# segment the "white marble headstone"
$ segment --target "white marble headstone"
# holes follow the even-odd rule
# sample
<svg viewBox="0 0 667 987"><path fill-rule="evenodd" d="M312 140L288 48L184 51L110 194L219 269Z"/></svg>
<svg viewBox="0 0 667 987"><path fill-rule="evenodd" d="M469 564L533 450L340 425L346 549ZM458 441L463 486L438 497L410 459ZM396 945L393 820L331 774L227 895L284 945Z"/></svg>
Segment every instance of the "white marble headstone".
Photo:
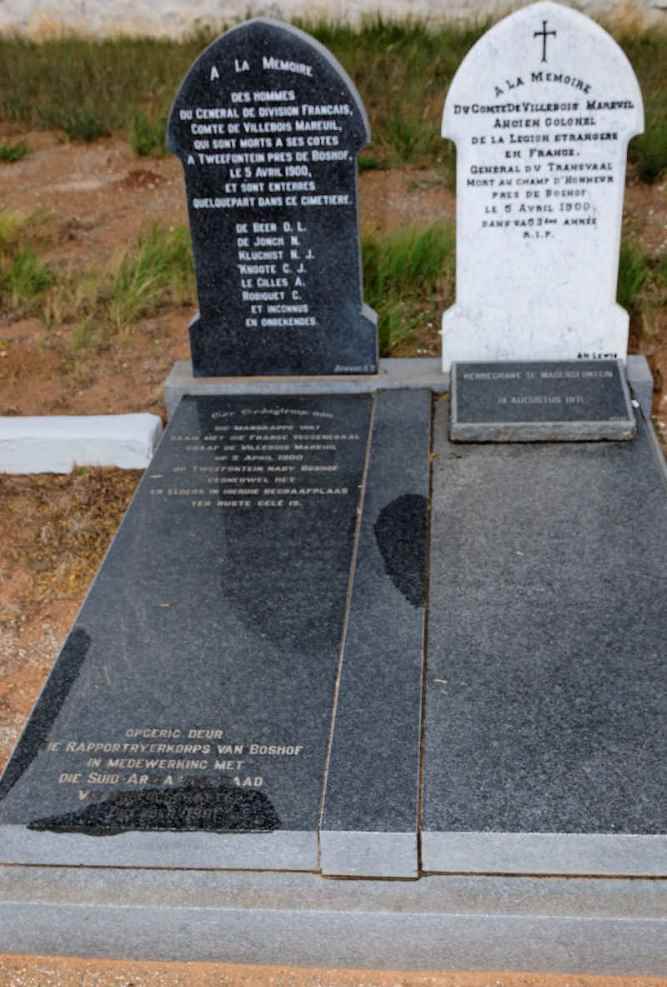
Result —
<svg viewBox="0 0 667 987"><path fill-rule="evenodd" d="M442 133L457 146L457 260L456 303L443 315L443 370L456 361L601 358L626 358L629 315L615 302L628 139L643 130L643 104L637 79L623 51L606 32L586 16L553 2L539 2L507 17L485 34L467 55L452 82L445 105Z"/></svg>

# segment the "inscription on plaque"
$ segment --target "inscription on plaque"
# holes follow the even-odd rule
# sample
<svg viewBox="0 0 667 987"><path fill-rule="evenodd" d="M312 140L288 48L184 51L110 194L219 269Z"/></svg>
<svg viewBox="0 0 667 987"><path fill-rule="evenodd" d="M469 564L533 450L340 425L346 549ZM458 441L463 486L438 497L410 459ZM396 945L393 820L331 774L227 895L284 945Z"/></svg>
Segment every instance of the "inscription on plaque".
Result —
<svg viewBox="0 0 667 987"><path fill-rule="evenodd" d="M455 441L506 441L628 439L636 433L636 425L622 363L614 361L582 361L539 363L463 363L452 366L450 438Z"/></svg>
<svg viewBox="0 0 667 987"><path fill-rule="evenodd" d="M229 31L202 54L185 78L170 114L168 141L183 163L197 273L200 314L190 328L194 375L377 373L376 313L363 305L356 200L356 155L370 137L366 115L354 85L328 51L300 30L260 18Z"/></svg>

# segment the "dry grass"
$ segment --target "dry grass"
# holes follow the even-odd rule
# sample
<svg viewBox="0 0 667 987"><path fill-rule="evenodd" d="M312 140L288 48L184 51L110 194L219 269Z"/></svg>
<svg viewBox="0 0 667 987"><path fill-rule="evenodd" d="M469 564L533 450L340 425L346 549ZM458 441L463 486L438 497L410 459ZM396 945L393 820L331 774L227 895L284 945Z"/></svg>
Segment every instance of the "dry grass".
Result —
<svg viewBox="0 0 667 987"><path fill-rule="evenodd" d="M17 568L28 567L31 581L27 587L31 603L79 597L89 585L114 534L142 472L113 469L79 469L68 475L0 476L0 527L6 533L0 549L0 570L7 579Z"/></svg>
<svg viewBox="0 0 667 987"><path fill-rule="evenodd" d="M163 124L181 79L196 57L216 35L208 29L182 41L139 37L96 40L73 37L50 38L39 43L22 38L0 38L0 119L33 127L59 128L72 140L92 141L109 132L124 132L138 155L163 153ZM332 51L357 83L368 112L374 136L372 156L383 164L410 163L423 164L452 173L453 147L439 137L439 123L448 86L464 55L487 28L490 22L465 24L373 17L357 27L325 21L306 22L299 24ZM642 85L650 127L645 137L632 144L631 157L642 180L654 181L667 165L667 31L642 29L629 9L617 15L610 28L628 55Z"/></svg>

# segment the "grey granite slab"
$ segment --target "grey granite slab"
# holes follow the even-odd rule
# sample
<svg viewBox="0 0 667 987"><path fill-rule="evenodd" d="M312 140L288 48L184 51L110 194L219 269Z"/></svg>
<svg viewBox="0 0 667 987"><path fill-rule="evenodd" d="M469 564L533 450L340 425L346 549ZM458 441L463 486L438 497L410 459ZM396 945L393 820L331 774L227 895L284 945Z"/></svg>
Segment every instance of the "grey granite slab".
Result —
<svg viewBox="0 0 667 987"><path fill-rule="evenodd" d="M259 18L235 26L207 48L192 65L176 96L169 119L168 142L183 164L196 270L200 312L189 327L195 376L235 375L354 374L378 372L377 314L363 303L357 203L357 154L371 138L366 113L354 84L328 50L305 33L285 23Z"/></svg>
<svg viewBox="0 0 667 987"><path fill-rule="evenodd" d="M640 354L631 354L626 357L626 377L633 396L638 402L647 420L651 417L654 384L651 370L646 357Z"/></svg>
<svg viewBox="0 0 667 987"><path fill-rule="evenodd" d="M667 883L663 880L567 879L433 875L417 881L365 881L324 879L312 874L34 867L0 867L0 950L17 953L58 954L140 959L423 970L527 970L628 975L663 976L667 942Z"/></svg>
<svg viewBox="0 0 667 987"><path fill-rule="evenodd" d="M664 548L667 543L667 485L665 467L650 426L640 416L638 436L632 442L493 445L457 445L447 442L447 402L438 402L435 422L431 570L425 727L422 865L425 871L473 871L650 875L667 875L667 769L665 665L666 593Z"/></svg>
<svg viewBox="0 0 667 987"><path fill-rule="evenodd" d="M320 835L321 873L353 876L416 877L418 873L417 829L425 606L427 594L427 555L431 394L430 390L384 392L376 395L362 518L340 675Z"/></svg>
<svg viewBox="0 0 667 987"><path fill-rule="evenodd" d="M321 797L372 401L363 395L299 398L183 398L104 561L0 783L0 860L7 862L175 867L245 867L315 869Z"/></svg>
<svg viewBox="0 0 667 987"><path fill-rule="evenodd" d="M451 374L450 439L462 442L505 442L627 440L637 432L623 364L620 360L575 360L569 361L532 361L470 362L453 364Z"/></svg>
<svg viewBox="0 0 667 987"><path fill-rule="evenodd" d="M268 377L194 377L191 361L175 361L165 383L164 392L168 416L172 416L181 398L185 395L274 394L369 393L382 390L427 388L436 393L447 392L449 385L449 373L443 373L440 358L419 357L415 358L384 358L380 360L379 373L371 375Z"/></svg>

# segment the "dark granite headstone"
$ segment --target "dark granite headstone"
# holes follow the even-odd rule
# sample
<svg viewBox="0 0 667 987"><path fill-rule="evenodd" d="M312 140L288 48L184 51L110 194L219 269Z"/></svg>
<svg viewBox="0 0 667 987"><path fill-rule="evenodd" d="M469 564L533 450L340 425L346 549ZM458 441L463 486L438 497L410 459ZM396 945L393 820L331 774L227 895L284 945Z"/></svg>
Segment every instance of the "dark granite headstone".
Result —
<svg viewBox="0 0 667 987"><path fill-rule="evenodd" d="M475 442L547 441L584 441L600 439L631 439L637 431L622 363L618 361L580 361L536 362L460 363L452 365L450 437L453 441Z"/></svg>
<svg viewBox="0 0 667 987"><path fill-rule="evenodd" d="M366 396L183 398L95 581L0 784L0 861L26 863L296 869L317 869L317 834L338 664L373 399Z"/></svg>
<svg viewBox="0 0 667 987"><path fill-rule="evenodd" d="M367 118L355 86L330 53L314 39L289 25L258 18L230 30L199 56L181 86L170 114L167 142L183 163L195 260L200 310L190 329L193 366L195 376L333 374L368 374L377 372L377 316L363 302L357 210L357 154L370 138Z"/></svg>
<svg viewBox="0 0 667 987"><path fill-rule="evenodd" d="M634 442L485 445L455 445L447 441L447 407L441 400L435 415L428 653L425 706L422 865L425 871L614 875L665 875L667 871L667 767L665 671L665 546L667 542L667 487L664 463L643 417Z"/></svg>

